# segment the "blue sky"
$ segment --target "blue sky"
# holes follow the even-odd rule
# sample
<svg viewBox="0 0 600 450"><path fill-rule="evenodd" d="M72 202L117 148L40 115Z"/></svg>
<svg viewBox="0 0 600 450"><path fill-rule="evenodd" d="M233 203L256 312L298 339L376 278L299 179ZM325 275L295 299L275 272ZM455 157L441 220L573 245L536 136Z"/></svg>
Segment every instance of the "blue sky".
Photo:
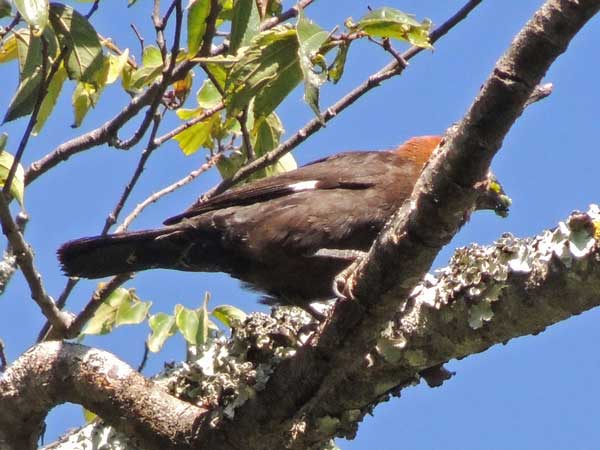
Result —
<svg viewBox="0 0 600 450"><path fill-rule="evenodd" d="M521 338L447 366L458 374L438 390L420 386L404 390L401 397L384 404L365 420L355 441L338 443L344 449L501 449L596 448L600 438L598 414L600 359L597 349L600 313L597 309L554 326L537 336ZM568 50L553 66L545 79L556 87L552 96L530 107L512 128L492 166L514 203L508 218L502 220L490 213L477 213L436 260L435 267L445 266L454 248L474 242L487 244L507 231L524 238L551 227L575 209L585 210L590 203L599 202L598 191L600 105L598 46L600 39L600 18L596 17L575 39ZM390 148L414 135L440 133L460 119L494 65L518 31L542 2L530 0L484 1L470 17L435 45L435 50L416 56L402 76L385 83L352 106L293 152L300 163L345 150ZM26 208L31 217L26 236L35 250L37 263L48 291L57 298L65 282L55 261L55 250L66 240L98 233L130 175L142 148L124 151L101 147L76 156L32 184L26 191ZM266 308L256 303L256 297L240 288L237 282L223 275L154 271L140 274L130 284L144 300L153 300L153 312L171 311L175 302L197 307L205 291L212 292L213 304L232 303L248 312ZM128 98L117 88L109 89L79 129L73 130L69 86L42 134L31 141L23 160L27 166L65 140L91 129L120 110ZM16 276L0 301L0 337L6 342L8 358L14 359L31 344L43 321L20 274ZM463 1L316 1L307 14L327 30L342 24L347 17L360 18L370 7L391 6L433 21L437 26L463 5ZM125 214L148 195L197 168L205 156L203 151L186 158L171 141L153 155L126 208ZM149 2L141 0L128 10L124 1L103 2L92 21L101 34L113 37L120 47L130 47L139 60L139 46L128 25L134 22L150 44ZM389 56L373 44L359 43L351 48L345 76L337 86L325 86L320 97L324 108L386 63ZM145 211L132 228L139 229L158 226L164 218L179 212L219 180L217 173L211 173ZM143 326L118 329L111 336L86 339L87 344L109 350L135 366L139 361L148 329ZM299 90L278 109L288 136L313 117ZM79 406L64 406L53 411L48 419L47 443L82 419ZM182 340L172 339L161 354L151 357L145 374L156 373L164 361L183 358ZM17 68L14 64L0 67L4 88L0 92L0 106L4 111L16 87ZM81 282L72 295L69 307L75 311L86 303L96 282ZM9 134L9 151L15 147L27 122L23 119L0 127ZM175 119L164 122L164 132L178 123ZM127 137L136 125L130 125L120 137Z"/></svg>

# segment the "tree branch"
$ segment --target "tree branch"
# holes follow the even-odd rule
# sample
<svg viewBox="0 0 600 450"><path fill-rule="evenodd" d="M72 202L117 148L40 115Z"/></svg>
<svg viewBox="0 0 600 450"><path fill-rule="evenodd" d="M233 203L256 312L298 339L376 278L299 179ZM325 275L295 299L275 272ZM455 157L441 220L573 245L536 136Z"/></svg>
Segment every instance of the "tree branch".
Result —
<svg viewBox="0 0 600 450"><path fill-rule="evenodd" d="M303 432L282 434L276 430L234 429L228 415L235 414L235 419L248 412L247 406L235 408L238 403L243 403L242 392L262 390L264 381L255 375L259 364L263 373L271 373L281 362L281 355L291 355L299 351L310 328L305 313L282 307L271 317L256 312L235 332L231 341L215 341L205 354L214 356L203 365L186 364L169 371L156 381L161 386L177 386L177 393L194 404L210 406L211 427L206 423L188 444L194 448L233 449L228 442L237 442L238 433L251 436L240 444L248 448L306 448L334 437L352 437L363 417L378 404L400 394L401 389L419 382L422 372L455 358L462 358L523 335L536 334L553 324L600 305L600 246L594 236L599 236L600 207L593 205L588 213L574 213L556 228L532 238L518 239L505 234L492 246L473 245L456 251L449 265L417 286L389 318L385 331L378 334L377 346L359 357L361 363L342 380L325 384L306 398L306 402L284 426L289 430L301 428ZM38 346L14 363L0 382L0 429L12 430L9 421L20 421L12 414L2 415L2 411L17 411L25 417L42 415L41 405L55 404L54 391L60 391L59 401L71 401L81 390L78 368L74 374L75 380L47 387L49 376L39 362L61 351L72 360L60 364L54 359L52 379L60 376L63 364L76 364L85 347L77 346L60 348ZM92 389L91 398L78 398L75 402L109 412L102 418L142 443L142 448L151 448L176 433L182 441L169 441L173 446L181 445L192 416L171 425L170 435L142 435L136 423L156 420L157 409L170 400L179 411L183 406L163 393L140 394L137 378L128 392L124 386L112 387L117 382L100 378ZM124 397L133 402L130 407L143 415L129 420L125 429L119 417ZM98 353L106 365L96 364L104 373L116 372L116 358L94 350L86 351ZM232 433L222 443L211 440L214 425L220 423ZM237 386L241 379L246 384L230 396L219 395L224 384ZM116 399L108 399L97 391L120 391ZM198 410L195 417L198 427L204 422L204 410ZM285 417L268 416L274 421L286 421ZM19 398L23 406L14 406L15 398ZM290 391L299 385L287 384ZM152 391L156 386L147 381Z"/></svg>

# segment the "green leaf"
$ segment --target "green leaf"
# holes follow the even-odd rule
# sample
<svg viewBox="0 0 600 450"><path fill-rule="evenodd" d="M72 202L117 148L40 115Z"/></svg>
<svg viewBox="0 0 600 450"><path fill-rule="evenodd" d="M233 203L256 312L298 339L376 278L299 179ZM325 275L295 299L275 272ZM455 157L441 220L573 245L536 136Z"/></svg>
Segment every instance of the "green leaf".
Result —
<svg viewBox="0 0 600 450"><path fill-rule="evenodd" d="M91 411L85 408L82 408L84 417L85 423L90 423L94 420L96 419L97 415Z"/></svg>
<svg viewBox="0 0 600 450"><path fill-rule="evenodd" d="M246 319L247 315L241 310L233 306L229 305L221 305L212 310L212 315L228 327L233 328L237 324L243 323Z"/></svg>
<svg viewBox="0 0 600 450"><path fill-rule="evenodd" d="M29 114L33 111L40 89L39 89L42 78L41 67L39 67L33 74L21 81L14 96L11 101L4 117L3 122L8 122L18 118Z"/></svg>
<svg viewBox="0 0 600 450"><path fill-rule="evenodd" d="M178 142L179 146L185 155L189 156L197 151L201 148L213 148L213 135L215 131L219 126L221 118L219 114L214 114L203 121L189 127L180 133L176 135L173 139ZM180 109L176 111L177 115L183 120L188 120L198 115L203 113L204 109L200 108L195 110Z"/></svg>
<svg viewBox="0 0 600 450"><path fill-rule="evenodd" d="M65 64L69 78L84 82L97 83L98 73L104 68L104 57L101 44L96 31L85 17L69 6L53 3L50 8L50 21L58 37L61 46L65 49Z"/></svg>
<svg viewBox="0 0 600 450"><path fill-rule="evenodd" d="M16 172L11 184L10 192L11 196L17 200L21 206L23 206L24 194L24 171L22 165L18 164ZM4 187L4 185L14 161L14 157L6 151L2 151L0 154L0 187ZM5 141L2 147L6 144L6 137Z"/></svg>
<svg viewBox="0 0 600 450"><path fill-rule="evenodd" d="M188 343L192 345L202 345L208 340L208 321L207 317L206 304L204 306L198 309L194 310L178 305L176 309L175 318L178 330L180 331Z"/></svg>
<svg viewBox="0 0 600 450"><path fill-rule="evenodd" d="M90 109L96 105L101 93L101 89L99 89L93 84L82 82L78 82L72 96L72 103L74 110L74 121L71 126L75 128L80 126L84 118Z"/></svg>
<svg viewBox="0 0 600 450"><path fill-rule="evenodd" d="M320 72L316 72L313 62L321 47L328 38L328 33L306 17L302 10L299 15L296 29L299 43L298 54L303 76L305 89L304 98L307 103L315 113L320 120L321 118L319 103L319 87L327 80L327 72L322 66Z"/></svg>
<svg viewBox="0 0 600 450"><path fill-rule="evenodd" d="M12 10L11 3L9 0L0 0L0 18L6 17L11 15Z"/></svg>
<svg viewBox="0 0 600 450"><path fill-rule="evenodd" d="M17 39L14 33L1 43L0 48L0 63L8 62L18 57L17 44Z"/></svg>
<svg viewBox="0 0 600 450"><path fill-rule="evenodd" d="M165 313L160 313L153 315L149 318L148 322L151 329L151 333L147 339L147 345L149 350L154 353L159 352L168 338L175 334L176 330L175 318L173 315L169 315Z"/></svg>
<svg viewBox="0 0 600 450"><path fill-rule="evenodd" d="M210 13L211 7L211 0L194 0L190 5L189 4L187 21L188 35L187 39L188 49L190 56L195 55L198 51L203 40L206 29L206 20Z"/></svg>
<svg viewBox="0 0 600 450"><path fill-rule="evenodd" d="M330 80L335 84L340 80L343 74L348 53L351 41L348 42L344 41L339 46L338 51L334 60L332 64L328 69L327 75Z"/></svg>
<svg viewBox="0 0 600 450"><path fill-rule="evenodd" d="M254 150L257 156L261 156L272 150L279 145L280 139L284 131L283 125L277 115L273 113L266 117L262 117L255 120L251 133L253 137L253 142Z"/></svg>
<svg viewBox="0 0 600 450"><path fill-rule="evenodd" d="M252 39L259 33L260 23L260 19L255 0L236 0L233 10L230 41L230 53L235 54L240 47L248 45Z"/></svg>
<svg viewBox="0 0 600 450"><path fill-rule="evenodd" d="M205 80L202 85L198 92L197 97L198 105L202 108L206 109L210 109L218 105L222 101L222 97L220 93L213 83L209 80Z"/></svg>
<svg viewBox="0 0 600 450"><path fill-rule="evenodd" d="M284 131L282 123L276 114L273 113L268 116L255 119L251 116L248 121L248 126L251 127L250 133L252 143L256 156L261 156L272 150L279 145L280 139ZM231 153L228 157L220 159L217 165L218 170L223 178L229 178L247 162L246 153L242 148ZM290 152L271 165L254 173L247 181L263 178L288 171L297 168L297 164Z"/></svg>
<svg viewBox="0 0 600 450"><path fill-rule="evenodd" d="M20 14L31 27L34 35L38 36L42 33L48 22L49 12L49 0L14 0L15 5Z"/></svg>
<svg viewBox="0 0 600 450"><path fill-rule="evenodd" d="M227 112L230 117L235 117L247 106L252 98L258 95L257 100L254 105L254 113L256 117L268 115L283 100L302 78L302 74L298 59L298 42L295 30L286 27L278 26L255 37L248 48L243 51L239 61L232 66L225 88Z"/></svg>
<svg viewBox="0 0 600 450"><path fill-rule="evenodd" d="M38 114L36 123L31 134L36 135L40 132L55 106L67 76L66 70L62 64L61 65L52 78L47 88L47 92L42 103Z"/></svg>
<svg viewBox="0 0 600 450"><path fill-rule="evenodd" d="M148 301L142 301L130 290L130 297L120 304L117 310L115 320L115 325L118 326L130 324L139 324L147 318L152 302Z"/></svg>
<svg viewBox="0 0 600 450"><path fill-rule="evenodd" d="M129 91L137 91L141 89L145 86L149 85L153 82L162 74L163 66L162 56L159 49L154 46L148 46L144 48L142 59L142 66L134 71L127 79L123 79L124 88Z"/></svg>
<svg viewBox="0 0 600 450"><path fill-rule="evenodd" d="M8 134L5 132L4 132L0 134L0 152L4 151L5 150L8 138Z"/></svg>
<svg viewBox="0 0 600 450"><path fill-rule="evenodd" d="M432 23L427 19L422 22L418 22L413 16L393 8L384 7L372 11L359 20L352 28L360 30L373 37L389 38L393 38L411 43L413 45L424 48L432 48L429 39L429 33Z"/></svg>
<svg viewBox="0 0 600 450"><path fill-rule="evenodd" d="M122 72L124 68L127 63L129 56L129 49L125 49L122 54L117 56L113 55L109 55L107 59L108 61L108 69L105 84L112 84L120 77Z"/></svg>
<svg viewBox="0 0 600 450"><path fill-rule="evenodd" d="M96 334L106 334L112 331L113 328L124 324L134 324L139 323L144 320L151 305L151 302L143 302L138 298L133 289L119 288L109 295L109 296L98 309L94 315L85 326L81 334L85 335Z"/></svg>

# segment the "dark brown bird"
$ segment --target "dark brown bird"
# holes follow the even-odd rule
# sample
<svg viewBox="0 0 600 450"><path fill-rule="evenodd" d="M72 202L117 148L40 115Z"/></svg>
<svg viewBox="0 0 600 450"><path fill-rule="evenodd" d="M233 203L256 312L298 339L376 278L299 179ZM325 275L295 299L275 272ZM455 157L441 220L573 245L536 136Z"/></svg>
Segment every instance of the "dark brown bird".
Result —
<svg viewBox="0 0 600 450"><path fill-rule="evenodd" d="M252 288L265 294L267 302L305 306L312 301L333 298L332 287L334 277L352 262L347 257L348 251L367 251L387 220L409 196L427 160L440 141L438 135L413 138L391 151L347 152L334 155L311 163L290 172L246 184L194 205L184 213L166 220L164 228L80 239L68 242L57 251L63 268L68 275L89 278L98 278L125 272L162 268L187 271L226 272ZM495 210L498 215L506 216L510 202L491 173L478 187L480 193L476 208Z"/></svg>

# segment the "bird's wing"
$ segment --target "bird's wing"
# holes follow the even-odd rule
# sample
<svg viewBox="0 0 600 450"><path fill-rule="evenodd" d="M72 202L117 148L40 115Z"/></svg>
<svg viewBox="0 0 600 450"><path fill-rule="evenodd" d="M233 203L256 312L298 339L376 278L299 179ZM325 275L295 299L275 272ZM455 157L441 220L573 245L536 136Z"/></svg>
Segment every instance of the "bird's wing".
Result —
<svg viewBox="0 0 600 450"><path fill-rule="evenodd" d="M231 191L215 196L204 202L195 204L189 209L178 215L171 217L164 221L165 225L175 224L183 219L192 217L216 210L236 206L243 206L267 201L277 198L308 190L337 189L366 189L372 186L374 183L346 181L340 180L311 179L300 181L291 180L284 182L276 176L272 183L251 183Z"/></svg>

